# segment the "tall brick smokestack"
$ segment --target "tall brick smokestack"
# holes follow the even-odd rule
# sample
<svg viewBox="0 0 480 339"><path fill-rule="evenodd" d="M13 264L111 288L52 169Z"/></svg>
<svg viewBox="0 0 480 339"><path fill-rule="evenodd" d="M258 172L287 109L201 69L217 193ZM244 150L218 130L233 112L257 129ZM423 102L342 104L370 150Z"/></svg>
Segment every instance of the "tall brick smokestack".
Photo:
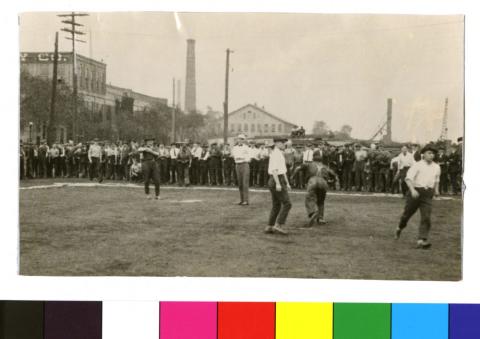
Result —
<svg viewBox="0 0 480 339"><path fill-rule="evenodd" d="M392 140L392 98L388 98L387 101L387 114L386 133L384 140L387 142L391 142Z"/></svg>
<svg viewBox="0 0 480 339"><path fill-rule="evenodd" d="M185 95L185 104L184 109L186 113L195 112L196 110L196 86L195 63L195 39L188 39L187 42L186 74Z"/></svg>

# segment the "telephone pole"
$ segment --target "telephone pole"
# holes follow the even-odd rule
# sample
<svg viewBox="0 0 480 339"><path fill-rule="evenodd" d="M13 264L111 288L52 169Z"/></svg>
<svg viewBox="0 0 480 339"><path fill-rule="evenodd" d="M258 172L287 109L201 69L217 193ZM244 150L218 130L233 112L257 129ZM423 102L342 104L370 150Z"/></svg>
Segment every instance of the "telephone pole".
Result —
<svg viewBox="0 0 480 339"><path fill-rule="evenodd" d="M233 53L233 51L227 48L226 53L226 64L225 85L225 98L223 106L224 106L224 127L223 134L224 144L226 144L228 140L228 104L229 84L229 80L230 58L230 53Z"/></svg>
<svg viewBox="0 0 480 339"><path fill-rule="evenodd" d="M176 140L176 135L175 131L176 127L175 125L176 121L176 114L175 95L175 87L176 85L175 78L173 78L172 85L172 134L172 138L171 142L174 143Z"/></svg>
<svg viewBox="0 0 480 339"><path fill-rule="evenodd" d="M448 138L448 98L449 97L445 98L444 111L443 117L441 130L440 137L440 141L446 141Z"/></svg>
<svg viewBox="0 0 480 339"><path fill-rule="evenodd" d="M57 71L58 65L58 32L55 33L54 57L53 69L52 88L51 105L50 110L50 114L48 128L47 138L47 142L50 146L55 140L55 113L56 95L56 91L58 79Z"/></svg>
<svg viewBox="0 0 480 339"><path fill-rule="evenodd" d="M78 140L77 124L78 102L78 93L76 65L76 55L75 42L85 43L85 40L76 39L76 35L85 35L85 33L80 31L76 30L77 27L85 26L76 22L76 17L83 17L89 15L85 13L78 13L72 12L69 14L61 14L57 16L63 18L69 18L61 22L71 26L68 28L62 28L61 30L65 32L70 33L71 37L64 37L68 40L72 40L72 76L73 98L73 102L74 110L73 114L72 129L73 139L76 143Z"/></svg>

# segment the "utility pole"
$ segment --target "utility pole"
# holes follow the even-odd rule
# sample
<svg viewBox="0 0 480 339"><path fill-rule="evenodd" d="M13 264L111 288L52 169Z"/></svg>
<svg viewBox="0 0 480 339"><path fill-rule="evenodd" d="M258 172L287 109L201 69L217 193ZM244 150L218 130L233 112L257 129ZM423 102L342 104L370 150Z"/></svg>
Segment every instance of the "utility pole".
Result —
<svg viewBox="0 0 480 339"><path fill-rule="evenodd" d="M175 78L173 78L172 85L172 92L173 90L172 97L172 131L171 136L172 134L172 138L171 142L174 143L176 140L176 132L175 134L176 126L175 127L176 120L176 115L175 96L175 87L176 85Z"/></svg>
<svg viewBox="0 0 480 339"><path fill-rule="evenodd" d="M54 134L55 132L55 111L56 97L58 77L57 73L58 65L58 32L55 33L54 57L53 69L52 88L51 103L49 120L47 138L47 144L52 145L55 140Z"/></svg>
<svg viewBox="0 0 480 339"><path fill-rule="evenodd" d="M76 144L78 137L77 132L78 94L77 78L76 69L76 55L75 42L80 42L84 43L87 41L76 39L76 35L85 35L85 33L80 31L76 30L77 27L85 26L76 22L76 17L89 16L85 13L78 13L72 12L69 14L62 14L57 16L60 17L70 18L61 22L70 25L70 28L62 28L61 30L65 32L70 33L71 37L66 37L66 39L72 41L72 70L73 104L74 108L72 125L72 129L73 139Z"/></svg>
<svg viewBox="0 0 480 339"><path fill-rule="evenodd" d="M445 98L444 111L441 130L439 141L446 141L448 138L448 98L449 97Z"/></svg>
<svg viewBox="0 0 480 339"><path fill-rule="evenodd" d="M228 141L228 104L229 84L229 80L230 58L230 53L233 53L233 51L227 48L226 53L226 64L225 85L225 90L224 111L224 129L223 134L224 143L225 145Z"/></svg>

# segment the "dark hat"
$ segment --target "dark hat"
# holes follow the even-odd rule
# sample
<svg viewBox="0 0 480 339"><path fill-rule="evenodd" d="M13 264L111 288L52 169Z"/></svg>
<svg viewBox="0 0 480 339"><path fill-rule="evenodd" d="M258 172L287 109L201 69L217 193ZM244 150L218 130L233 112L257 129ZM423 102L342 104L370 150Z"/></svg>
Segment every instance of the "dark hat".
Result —
<svg viewBox="0 0 480 339"><path fill-rule="evenodd" d="M434 145L430 145L428 144L422 148L421 153L422 154L423 154L428 151L430 151L434 153L435 154L437 154L438 150L437 149Z"/></svg>
<svg viewBox="0 0 480 339"><path fill-rule="evenodd" d="M458 137L457 140L457 142L460 142L458 143L463 142L463 137Z"/></svg>
<svg viewBox="0 0 480 339"><path fill-rule="evenodd" d="M144 142L151 141L155 141L155 138L153 137L145 137L144 140Z"/></svg>
<svg viewBox="0 0 480 339"><path fill-rule="evenodd" d="M98 142L100 140L98 138L94 138L93 140L94 142Z"/></svg>
<svg viewBox="0 0 480 339"><path fill-rule="evenodd" d="M211 146L217 146L217 144L218 143L214 142L209 145Z"/></svg>

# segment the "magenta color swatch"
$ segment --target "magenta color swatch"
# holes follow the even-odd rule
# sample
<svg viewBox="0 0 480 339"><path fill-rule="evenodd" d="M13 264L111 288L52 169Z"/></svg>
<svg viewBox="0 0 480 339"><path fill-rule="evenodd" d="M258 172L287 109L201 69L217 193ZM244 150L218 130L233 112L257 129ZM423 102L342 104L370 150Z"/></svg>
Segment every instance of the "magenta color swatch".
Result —
<svg viewBox="0 0 480 339"><path fill-rule="evenodd" d="M160 302L160 339L216 339L217 335L217 302Z"/></svg>

